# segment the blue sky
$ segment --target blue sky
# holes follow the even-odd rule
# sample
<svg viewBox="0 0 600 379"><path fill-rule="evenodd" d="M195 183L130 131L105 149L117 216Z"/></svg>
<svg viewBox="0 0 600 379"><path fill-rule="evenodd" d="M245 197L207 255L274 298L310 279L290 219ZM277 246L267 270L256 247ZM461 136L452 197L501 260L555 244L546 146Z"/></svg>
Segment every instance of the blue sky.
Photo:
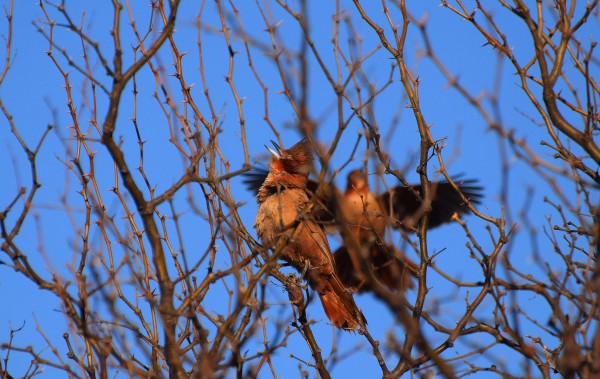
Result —
<svg viewBox="0 0 600 379"><path fill-rule="evenodd" d="M28 146L35 146L49 123L54 126L41 147L37 162L42 186L18 240L33 265L48 277L54 274L72 276L70 266L78 264L79 234L75 231L82 226L83 209L77 179L65 164L73 155L72 120L68 112L63 78L47 55L48 43L31 22L44 27L42 10L32 2L15 1L10 72L0 88L0 95ZM557 201L547 183L511 151L473 107L452 88L430 60L422 58L424 40L413 25L407 38L406 58L419 85L421 107L435 139L445 139L444 159L449 172L484 182L484 199L479 211L499 218L504 194L508 200L508 225L519 224L507 247L507 253L526 272L541 274L534 252L549 252L544 256L552 266L551 246L543 231L549 231L548 218L558 217L543 199ZM470 25L435 3L409 5L411 13L419 20L427 16L427 31L436 54L470 93L482 96L484 107L493 114L489 96L497 90L499 119L506 130L514 129L542 159L561 165L551 159L553 152L539 144L547 137L544 128L535 124L532 107L521 90L513 67L504 60L500 66L497 54ZM144 142L144 168L152 187L160 194L180 177L187 166L175 147L167 141L170 129L178 131L181 126L172 112L163 113L164 97L149 69L136 76L137 94L134 104L131 81L121 102L116 134L121 138L127 161L135 169L140 154L131 119L135 114ZM36 330L36 323L64 354L63 333L68 330L56 296L39 289L7 266L0 266L0 298L5 305L0 313L0 342L8 342L10 328L22 327L12 342L17 346L32 344L38 352L47 346ZM233 172L244 164L239 114L230 88L225 81L229 67L229 56L222 34L214 3L206 2L202 17L202 59L206 83L221 131L219 137L224 158ZM384 146L391 155L393 168L402 169L410 182L418 181L416 170L420 137L396 68L391 83L377 98L373 107ZM251 48L251 59L267 90L269 120L280 130L284 146L290 146L302 137L294 127L297 117L283 91L281 80L269 51L271 42L255 3L236 4L246 33L261 42ZM235 20L228 18L235 52L233 81L241 99L251 163L265 161L264 144L275 137L265 119L265 104L262 89L251 71L243 42L235 36ZM55 50L58 61L69 73L80 127L87 131L96 156L98 185L109 213L124 217L119 200L108 190L116 184L113 167L92 125L90 84ZM308 316L317 320L314 331L324 352L329 351L333 333L341 352L361 347L359 368L354 362L340 361L333 370L334 377L373 377L381 373L362 336L332 331L317 301L310 304ZM465 247L467 238L458 224L451 224L429 233L429 253L446 249L436 259L436 264L454 277L473 282L482 280L481 272ZM184 1L176 26L175 41L183 56L184 73L202 113L210 115L200 75L196 19L201 4ZM309 115L319 124L314 138L327 147L335 135L338 123L335 94L309 51ZM21 187L31 188L29 166L4 117L0 122L0 177L4 184L0 196L0 207L8 205ZM202 205L202 194L197 186L190 186L174 199L174 206L181 215L181 240L175 248L185 251L190 261L203 248L210 229L187 203L186 190ZM85 10L84 31L100 44L100 50L112 60L110 3L76 2L66 4L77 23ZM332 41L334 3L309 3L311 36L329 71L337 73ZM438 317L449 325L464 312L464 297L473 295L450 284L432 271L429 278L430 292L425 308L443 307ZM296 75L301 37L297 24L275 3L263 6L270 22L277 26L278 46L286 46L292 53L281 55L290 76ZM368 320L371 333L382 341L390 331L403 341L403 328L393 325L392 313L371 295L356 296ZM531 42L522 25L507 11L498 7L494 18L504 29L516 56L524 58L532 56ZM310 361L310 353L300 335L293 335L288 346L278 351L274 359L277 371L286 377L296 377L298 364L289 353ZM390 55L381 48L363 63L364 74L375 87L382 87L390 76ZM330 173L347 161L358 135L365 132L357 117L352 118L329 165ZM251 232L257 204L236 177L230 183L246 228ZM186 109L174 78L171 53L165 45L153 63L160 67L179 111ZM65 47L74 61L82 64L81 40L61 26L61 15L49 7L50 15L57 20L55 40ZM375 34L361 21L351 3L341 3L362 41L362 55L378 45ZM484 222L472 216L465 219L486 251L494 248ZM122 24L125 64L133 63L132 46L136 44L124 12ZM273 317L281 312L291 313L280 287L267 287L273 303ZM334 181L342 187L347 172L361 166L367 146L363 137L358 145L357 156ZM10 356L10 371L22 376L29 364L30 356L14 353ZM133 7L139 30L146 31L150 7L136 3ZM90 50L94 75L109 89L111 82ZM352 55L347 24L341 23L340 45L345 54ZM206 308L226 309L222 292L210 293ZM501 164L510 165L510 192L502 194ZM107 105L107 96L97 90L98 120L103 120ZM527 218L535 228L535 237L530 240L520 212L528 204ZM548 317L547 310L532 298L532 316ZM483 303L476 315L492 319L493 303ZM467 352L471 341L448 350L446 357ZM102 236L95 230L90 238L96 250L103 251ZM572 183L560 183L569 201L576 201ZM366 10L381 23L385 21L377 4ZM215 268L226 268L229 263L226 255L217 254ZM261 336L248 345L250 351L260 349ZM438 160L433 158L428 169L434 179ZM347 102L342 108L345 120L353 115ZM497 351L509 361L512 353L500 347ZM0 22L0 34L7 35L6 18ZM368 167L374 171L378 163L371 155ZM441 342L442 336L431 333L432 343ZM387 185L397 185L393 176L386 176ZM408 247L407 254L415 261L418 255ZM151 38L155 38L161 22L157 21ZM340 243L336 237L330 237L332 248ZM356 93L349 87L348 96L355 101ZM483 345L490 342L488 337L474 342ZM269 370L264 367L260 377L269 377ZM197 276L204 275L206 267L200 267ZM159 209L170 215L167 204ZM270 325L269 333L276 334L275 325ZM496 72L502 78L496 87ZM508 156L502 160L502 145ZM160 102L153 97L158 90ZM134 179L144 182L138 173Z"/></svg>

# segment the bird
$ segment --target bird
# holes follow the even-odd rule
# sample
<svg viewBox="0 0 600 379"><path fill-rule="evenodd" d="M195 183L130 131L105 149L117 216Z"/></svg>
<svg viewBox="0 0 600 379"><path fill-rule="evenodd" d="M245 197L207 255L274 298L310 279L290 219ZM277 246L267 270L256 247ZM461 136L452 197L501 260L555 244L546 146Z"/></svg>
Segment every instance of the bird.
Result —
<svg viewBox="0 0 600 379"><path fill-rule="evenodd" d="M373 278L379 281L390 289L403 291L414 286L412 278L417 271L418 265L412 261L393 246L385 241L385 231L388 226L408 232L414 232L425 212L422 185L397 186L379 195L372 194L368 182L368 177L362 169L355 169L348 174L345 192L341 196L337 196L337 214L349 229L350 234L343 235L344 243L333 253L338 275L344 284L358 292L362 292L372 290L372 285L365 277L360 260L367 260L367 268L373 273ZM460 195L448 181L430 183L431 209L429 213L428 228L434 228L451 221L454 214L464 214L471 211ZM457 180L459 189L467 199L477 205L480 201L482 188L477 185L475 180Z"/></svg>
<svg viewBox="0 0 600 379"><path fill-rule="evenodd" d="M334 268L335 264L324 228L310 214L310 205L307 189L308 176L312 168L313 156L308 139L303 139L288 149L283 149L275 142L271 141L276 150L266 147L272 155L270 167L257 193L258 209L254 225L258 236L264 245L274 251L280 251L280 257L305 276L309 285L318 294L326 315L333 325L341 329L355 330L366 321L355 302L351 291L343 285Z"/></svg>
<svg viewBox="0 0 600 379"><path fill-rule="evenodd" d="M342 192L333 185L307 180L306 191L310 199L315 196L314 206L310 213L312 217L329 231L345 229L342 245L334 252L335 268L339 278L345 287L351 288L356 292L363 292L372 290L371 282L365 279L363 268L370 270L373 277L392 290L402 291L413 287L413 278L419 266L393 246L385 241L385 228L390 227L408 232L415 232L426 210L423 199L423 188L419 184L395 186L380 194L375 194L370 191L368 177L362 169L355 169L348 174L346 190ZM447 181L430 182L429 187L431 201L428 222L429 230L451 221L455 214L460 215L469 213L470 209L463 199L460 193L474 205L480 204L482 196L482 187L473 179L462 179L460 177L454 180L458 185L459 192ZM263 169L258 168L245 174L245 183L249 189L256 191L258 183L264 180L268 173ZM360 263L366 260L366 265Z"/></svg>

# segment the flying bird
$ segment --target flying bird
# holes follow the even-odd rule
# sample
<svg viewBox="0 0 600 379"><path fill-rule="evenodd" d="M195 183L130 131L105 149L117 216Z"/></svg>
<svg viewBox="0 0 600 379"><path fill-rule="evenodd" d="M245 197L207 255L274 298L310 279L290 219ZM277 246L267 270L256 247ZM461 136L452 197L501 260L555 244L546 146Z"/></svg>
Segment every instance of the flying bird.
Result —
<svg viewBox="0 0 600 379"><path fill-rule="evenodd" d="M397 186L377 196L371 192L368 183L368 177L363 170L354 170L348 174L346 190L341 196L337 196L337 213L350 231L344 237L344 243L334 254L338 274L343 283L359 292L370 290L369 281L365 280L361 270L360 259L366 259L370 270L375 278L391 289L403 290L413 287L412 277L419 266L384 240L385 231L388 226L410 232L415 230L426 210L423 199L422 185ZM471 212L459 193L448 181L429 183L431 201L428 224L428 228L434 228L450 221L454 214L464 214ZM481 197L481 189L474 180L457 180L460 192L474 204L478 204ZM348 239L353 239L349 244Z"/></svg>
<svg viewBox="0 0 600 379"><path fill-rule="evenodd" d="M308 140L304 139L285 151L272 141L275 150L266 147L273 154L269 168L257 193L258 210L254 225L258 235L264 245L274 251L280 251L280 257L306 276L309 285L317 292L327 317L336 327L349 330L356 330L364 320L361 312L355 303L351 291L342 284L334 269L335 264L323 226L318 224L310 214L309 195L306 188L313 161L313 157Z"/></svg>
<svg viewBox="0 0 600 379"><path fill-rule="evenodd" d="M408 232L414 232L426 210L423 199L422 185L397 186L380 194L371 193L368 183L368 177L363 170L353 170L348 176L346 189L343 193L334 186L324 182L319 189L319 183L309 180L305 185L307 195L310 199L316 195L315 204L310 213L314 220L324 226L330 231L334 229L339 230L341 225L346 226L346 233L343 233L343 245L334 253L335 269L343 284L359 292L372 290L362 270L361 260L366 260L368 268L375 278L392 290L404 290L413 286L412 278L419 266L385 241L384 234L388 226ZM461 193L473 204L480 204L482 188L473 179L457 180L459 192L447 181L431 182L429 186L431 200L428 223L428 228L434 228L451 221L453 216L470 213L469 208L462 198ZM262 169L258 169L246 174L245 182L250 189L256 191L269 173Z"/></svg>

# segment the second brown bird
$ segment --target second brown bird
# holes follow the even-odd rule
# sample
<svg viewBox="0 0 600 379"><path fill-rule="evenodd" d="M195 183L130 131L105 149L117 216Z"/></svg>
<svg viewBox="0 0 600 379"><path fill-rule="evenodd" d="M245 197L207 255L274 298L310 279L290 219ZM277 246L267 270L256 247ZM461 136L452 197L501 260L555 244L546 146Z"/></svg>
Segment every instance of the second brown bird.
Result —
<svg viewBox="0 0 600 379"><path fill-rule="evenodd" d="M421 185L397 186L379 195L372 194L368 184L368 176L361 170L354 170L348 176L346 191L334 200L333 207L337 213L338 223L343 223L346 229L342 228L343 244L334 254L338 274L343 283L359 292L371 290L373 280L377 280L391 289L400 291L413 287L412 277L417 270L418 266L385 240L385 231L388 226L408 232L414 231L426 210L423 203L423 193ZM459 193L447 182L432 182L429 187L431 200L429 215L428 228L434 228L450 221L454 214L464 214L471 211L462 199L460 192L468 199L475 204L479 203L481 188L472 180L459 181Z"/></svg>

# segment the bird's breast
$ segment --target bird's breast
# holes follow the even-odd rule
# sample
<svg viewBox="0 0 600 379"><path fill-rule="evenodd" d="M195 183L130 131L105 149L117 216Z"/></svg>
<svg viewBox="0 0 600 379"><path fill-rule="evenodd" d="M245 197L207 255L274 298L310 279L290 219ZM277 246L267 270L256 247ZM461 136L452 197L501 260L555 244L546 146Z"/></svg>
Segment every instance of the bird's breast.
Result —
<svg viewBox="0 0 600 379"><path fill-rule="evenodd" d="M382 216L382 211L378 203L372 194L368 193L362 195L354 191L355 192L348 192L342 197L340 207L343 213L345 219L348 223L350 227L360 233L363 233L369 230L378 233L383 232L384 226L384 219Z"/></svg>
<svg viewBox="0 0 600 379"><path fill-rule="evenodd" d="M269 244L273 243L279 234L287 227L293 224L297 219L299 214L308 201L308 197L304 191L295 189L289 189L284 191L270 195L263 202L259 204L258 210L254 226L258 235L264 243Z"/></svg>

